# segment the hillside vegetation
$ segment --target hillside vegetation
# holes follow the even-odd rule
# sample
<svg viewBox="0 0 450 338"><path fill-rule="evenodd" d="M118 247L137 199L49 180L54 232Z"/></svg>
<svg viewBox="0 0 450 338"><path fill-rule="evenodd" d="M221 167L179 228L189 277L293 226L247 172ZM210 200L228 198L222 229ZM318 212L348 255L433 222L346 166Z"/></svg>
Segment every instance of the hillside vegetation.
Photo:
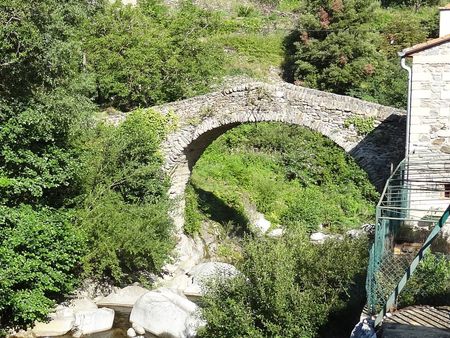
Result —
<svg viewBox="0 0 450 338"><path fill-rule="evenodd" d="M24 327L45 318L54 304L74 289L82 278L106 279L117 286L136 281L150 283L148 275L159 274L173 247L172 224L167 212L171 207L167 192L168 182L161 169L161 142L177 120L144 108L205 93L213 89L250 78L266 81L286 80L297 84L349 95L398 107L405 107L406 75L399 67L396 51L437 34L436 4L434 0L421 1L323 0L304 1L282 0L227 2L228 10L222 10L223 1L180 1L179 6L169 7L159 0L142 0L134 7L106 1L64 0L4 0L0 4L0 329ZM290 266L278 277L280 282L265 288L272 275L264 273L259 291L244 295L245 303L234 307L246 322L238 327L244 336L274 336L293 323L288 314L292 305L297 307L306 331L293 324L291 334L314 335L332 314L349 304L348 294L364 270L364 264L354 268L336 260L336 271L321 280L321 290L314 290L314 282L328 273L315 265L316 258L333 261L333 257L305 244L305 233L323 225L331 231L340 232L371 220L377 195L366 176L346 154L330 141L305 129L271 124L243 126L225 135L209 148L196 166L188 199L188 233L197 233L200 224L214 213L215 205L201 196L216 196L236 216L228 221L245 226L248 221L242 213L242 199L248 199L275 224L283 225L292 232L279 242L267 242L271 255ZM263 272L269 267L255 259L266 243L266 239L254 240L250 237L244 241L241 263L244 272L251 276L253 265ZM204 334L223 324L237 299L218 289L215 294L226 296L229 305L221 314L211 297L205 312L211 323ZM101 118L118 110L130 112L127 121L117 127L103 125ZM348 250L364 262L364 246L344 241L329 252ZM281 290L292 278L297 293L286 307L280 299L286 296ZM248 316L261 303L279 305L276 312ZM292 256L297 250L309 255L287 263L279 252ZM304 279L299 270L318 267L318 275ZM314 299L323 300L332 297L332 301L323 308L313 308ZM230 288L239 292L242 280L236 280ZM266 302L273 290L280 298ZM342 283L335 277L343 273ZM419 296L411 293L408 301Z"/></svg>

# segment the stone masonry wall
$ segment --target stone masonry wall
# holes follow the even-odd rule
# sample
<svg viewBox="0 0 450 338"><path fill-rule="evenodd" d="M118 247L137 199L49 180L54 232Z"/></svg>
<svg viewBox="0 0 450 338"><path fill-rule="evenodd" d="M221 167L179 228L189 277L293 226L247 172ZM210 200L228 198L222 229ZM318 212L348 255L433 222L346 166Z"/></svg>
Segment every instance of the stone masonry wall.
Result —
<svg viewBox="0 0 450 338"><path fill-rule="evenodd" d="M422 174L413 176L424 182L413 182L409 184L416 186L416 190L411 190L410 199L410 217L419 219L428 215L440 215L448 205L450 201L443 191L445 187L444 182L450 183L448 175L444 170L437 170L433 165L443 166L445 159L449 160L450 148L450 43L446 43L428 49L413 55L412 74L411 109L410 144L410 153L411 161L418 161L429 162L429 164L423 164L424 168ZM442 232L450 238L450 226L448 223ZM426 181L438 181L440 184L431 184ZM418 188L422 184L424 192L420 192ZM441 191L424 191L433 188Z"/></svg>
<svg viewBox="0 0 450 338"><path fill-rule="evenodd" d="M410 144L410 153L423 154L435 153L433 154L445 153L450 154L450 43L446 43L426 50L413 55L412 78L411 113Z"/></svg>

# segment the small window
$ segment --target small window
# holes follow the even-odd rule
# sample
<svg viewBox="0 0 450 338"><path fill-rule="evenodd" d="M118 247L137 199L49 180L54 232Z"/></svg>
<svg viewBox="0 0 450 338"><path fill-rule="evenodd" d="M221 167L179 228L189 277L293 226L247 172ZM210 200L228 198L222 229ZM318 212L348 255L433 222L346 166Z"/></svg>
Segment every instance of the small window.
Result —
<svg viewBox="0 0 450 338"><path fill-rule="evenodd" d="M444 186L444 194L445 198L450 198L450 183L446 183Z"/></svg>

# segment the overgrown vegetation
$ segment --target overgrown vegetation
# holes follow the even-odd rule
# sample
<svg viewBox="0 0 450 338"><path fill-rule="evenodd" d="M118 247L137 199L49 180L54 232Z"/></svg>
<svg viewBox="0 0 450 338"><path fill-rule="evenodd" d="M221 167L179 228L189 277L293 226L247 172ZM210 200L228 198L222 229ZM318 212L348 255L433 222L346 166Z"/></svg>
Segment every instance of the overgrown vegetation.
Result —
<svg viewBox="0 0 450 338"><path fill-rule="evenodd" d="M158 273L173 246L171 238L171 222L168 215L169 205L167 194L168 183L162 172L162 160L159 148L162 140L173 122L168 116L163 116L150 110L136 110L118 127L99 125L89 137L84 154L84 169L81 175L83 183L83 208L79 213L81 228L85 231L89 250L84 259L84 268L85 274L99 277L110 276L118 283L128 282L139 278L138 272Z"/></svg>
<svg viewBox="0 0 450 338"><path fill-rule="evenodd" d="M93 18L89 27L90 33L87 37L86 49L87 67L96 83L95 101L103 105L110 105L123 109L130 109L137 106L149 106L188 97L205 92L209 87L213 78L221 74L221 67L223 52L210 41L204 39L218 29L218 22L212 13L202 10L185 1L177 11L169 12L167 8L158 1L142 0L139 7L123 6L118 2L99 11Z"/></svg>
<svg viewBox="0 0 450 338"><path fill-rule="evenodd" d="M138 279L142 271L157 273L172 246L171 223L167 215L169 204L166 194L167 182L160 170L159 144L169 125L167 119L150 112L137 111L119 128L95 126L94 119L98 105L130 109L203 93L220 70L221 55L202 38L215 28L210 25L212 15L189 4L172 13L158 1L141 1L138 7L123 6L118 3L44 0L37 2L9 0L0 4L0 211L0 260L2 268L0 275L0 326L4 329L26 325L45 318L55 299L71 291L80 276L110 277L117 283Z"/></svg>
<svg viewBox="0 0 450 338"><path fill-rule="evenodd" d="M21 326L31 323L35 320L45 318L49 308L54 305L53 300L72 290L77 281L76 272L80 271L80 261L82 253L86 250L84 238L82 232L73 225L73 217L64 211L48 207L34 207L27 205L23 205L13 208L0 205L0 267L0 328L7 328L12 324L16 326Z"/></svg>
<svg viewBox="0 0 450 338"><path fill-rule="evenodd" d="M372 0L326 0L328 1L316 0L302 3L298 25L299 38L295 43L295 54L292 58L294 77L297 83L315 88L353 96L391 106L406 107L407 80L405 72L398 66L399 62L396 53L404 48L423 41L428 37L436 36L437 22L438 16L435 9L425 8L419 11L420 6L414 5L418 11L414 13L407 9L384 9L379 7L379 2Z"/></svg>
<svg viewBox="0 0 450 338"><path fill-rule="evenodd" d="M338 337L348 336L352 326L357 319L357 314L364 303L364 280L367 258L367 243L363 240L330 241L318 246L310 243L303 234L295 231L279 240L260 238L246 240L243 261L239 268L242 274L231 280L219 281L211 284L207 295L202 302L204 317L207 321L207 326L198 336L203 337L318 337L322 328L326 332L322 337ZM326 324L334 315L340 318L339 332L326 330Z"/></svg>
<svg viewBox="0 0 450 338"><path fill-rule="evenodd" d="M360 117L356 116L346 119L344 122L344 126L345 128L349 128L351 127L355 129L359 135L366 135L368 134L375 128L374 123L375 122L373 117L369 118L365 117Z"/></svg>
<svg viewBox="0 0 450 338"><path fill-rule="evenodd" d="M399 296L399 306L402 307L419 304L439 306L445 306L450 304L450 262L449 258L441 254L434 254L428 253L420 264L417 270L413 276L408 282L405 288Z"/></svg>
<svg viewBox="0 0 450 338"><path fill-rule="evenodd" d="M50 0L33 3L27 1L15 0L0 3L0 145L0 260L1 264L0 281L0 326L5 329L12 326L22 326L44 317L56 297L69 291L75 282L84 243L67 210L75 191L78 153L73 144L86 118L94 110L90 100L82 94L83 80L84 75L79 69L82 53L77 28L88 20L96 8L83 1L73 1L63 2Z"/></svg>
<svg viewBox="0 0 450 338"><path fill-rule="evenodd" d="M374 216L374 203L377 198L377 193L369 181L365 172L341 149L330 140L317 133L301 127L270 123L262 123L255 125L243 125L228 132L215 141L205 152L198 162L192 176L192 184L199 189L213 193L219 201L244 214L243 200L248 199L273 223L296 228L301 227L314 232L321 224L331 231L339 232L369 222ZM188 217L187 227L191 232L195 227L192 222L199 222ZM187 207L190 214L195 205L190 205L192 198L188 198ZM239 219L235 219L235 224L239 226Z"/></svg>

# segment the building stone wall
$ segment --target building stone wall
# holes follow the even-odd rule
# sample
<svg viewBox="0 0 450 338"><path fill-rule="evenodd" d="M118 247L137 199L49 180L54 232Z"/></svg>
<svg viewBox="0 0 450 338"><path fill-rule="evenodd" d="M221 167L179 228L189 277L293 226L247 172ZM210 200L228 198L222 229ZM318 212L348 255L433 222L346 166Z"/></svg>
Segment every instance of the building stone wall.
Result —
<svg viewBox="0 0 450 338"><path fill-rule="evenodd" d="M203 152L216 138L230 129L242 123L254 123L267 121L288 123L307 127L328 137L348 152L367 173L374 184L381 190L390 173L392 165L396 165L404 156L404 147L406 118L404 111L348 97L283 83L277 84L251 83L241 86L153 108L165 114L171 113L176 116L177 128L167 138L163 146L165 162L164 169L171 177L170 197L179 200L179 206L172 216L179 230L183 224L184 201L183 194L194 165ZM373 120L374 130L367 135L362 135L348 122L355 118Z"/></svg>
<svg viewBox="0 0 450 338"><path fill-rule="evenodd" d="M422 173L413 175L410 184L415 187L410 194L410 219L421 219L433 215L439 217L449 204L450 200L444 190L450 185L450 176L446 168L450 163L450 43L444 43L413 54L412 69L410 143L409 150L410 161L422 163ZM450 238L450 226L448 223L443 230L443 235Z"/></svg>
<svg viewBox="0 0 450 338"><path fill-rule="evenodd" d="M410 145L410 154L437 154L441 153L450 154L450 43L433 47L413 55L412 73L411 108Z"/></svg>

